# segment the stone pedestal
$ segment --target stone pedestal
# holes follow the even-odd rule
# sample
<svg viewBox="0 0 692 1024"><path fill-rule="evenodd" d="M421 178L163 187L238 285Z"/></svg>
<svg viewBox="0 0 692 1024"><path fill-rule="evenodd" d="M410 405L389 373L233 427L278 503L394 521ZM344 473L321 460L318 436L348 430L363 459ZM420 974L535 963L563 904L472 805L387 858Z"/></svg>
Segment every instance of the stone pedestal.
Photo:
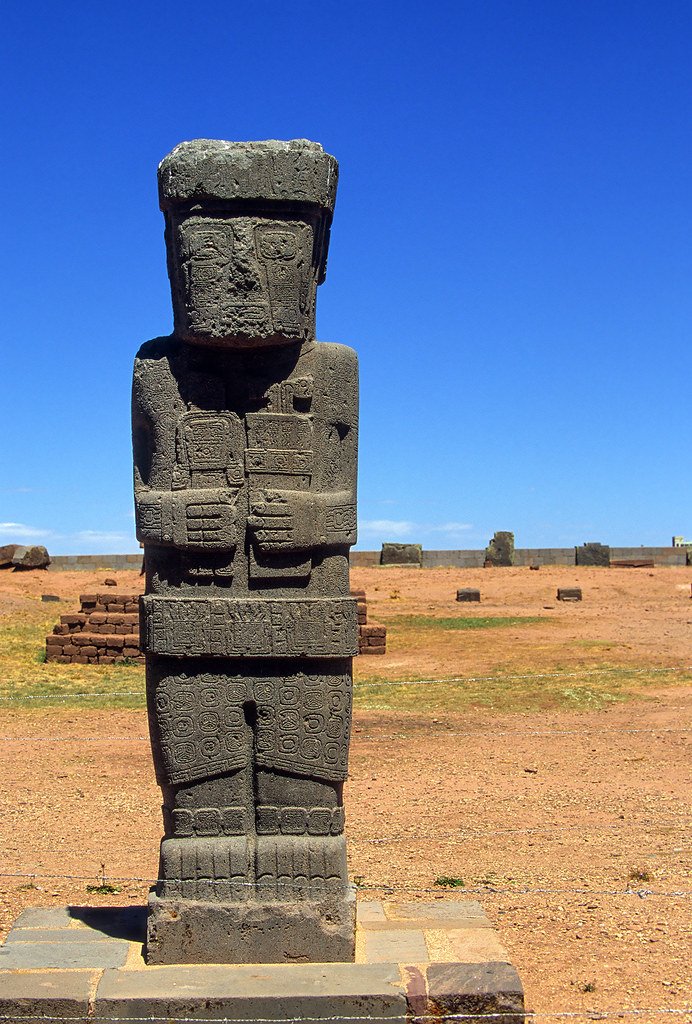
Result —
<svg viewBox="0 0 692 1024"><path fill-rule="evenodd" d="M360 1022L369 1017L398 1024L414 1024L420 1017L458 1022L460 1016L483 1017L506 1024L524 1024L524 1001L521 981L478 902L445 900L399 904L364 900L358 903L355 962L147 966L142 955L147 913L144 907L28 909L21 914L0 951L0 1012L7 1020L32 1019L111 1021L218 1019L288 1023L293 1020Z"/></svg>
<svg viewBox="0 0 692 1024"><path fill-rule="evenodd" d="M152 965L178 963L258 963L347 962L353 960L355 951L355 892L351 887L345 895L342 891L319 898L278 902L251 900L243 902L214 902L162 899L152 892L149 899L146 948L147 962Z"/></svg>

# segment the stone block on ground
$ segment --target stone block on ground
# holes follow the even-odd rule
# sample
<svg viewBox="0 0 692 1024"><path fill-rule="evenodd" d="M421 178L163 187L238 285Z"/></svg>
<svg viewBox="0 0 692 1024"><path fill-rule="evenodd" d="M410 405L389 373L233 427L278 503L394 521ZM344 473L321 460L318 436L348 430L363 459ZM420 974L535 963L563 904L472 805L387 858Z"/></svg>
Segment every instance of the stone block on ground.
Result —
<svg viewBox="0 0 692 1024"><path fill-rule="evenodd" d="M558 588L557 593L557 601L572 602L582 601L582 590L578 587L573 587L571 588Z"/></svg>
<svg viewBox="0 0 692 1024"><path fill-rule="evenodd" d="M461 588L457 590L456 599L459 602L480 602L481 598L480 590L472 588Z"/></svg>
<svg viewBox="0 0 692 1024"><path fill-rule="evenodd" d="M595 542L588 542L575 548L575 561L577 566L589 566L610 567L610 546Z"/></svg>
<svg viewBox="0 0 692 1024"><path fill-rule="evenodd" d="M516 970L509 964L492 962L481 964L460 962L430 964L427 970L427 985L428 1013L443 1017L447 1015L462 1015L471 1011L475 1014L498 1015L505 1024L524 1024L524 1006L523 989Z"/></svg>
<svg viewBox="0 0 692 1024"><path fill-rule="evenodd" d="M380 565L411 565L422 566L422 546L417 544L410 544L387 542L382 544L380 559Z"/></svg>
<svg viewBox="0 0 692 1024"><path fill-rule="evenodd" d="M23 1020L31 1024L44 1018L53 1018L57 1020L86 1021L90 1014L90 998L100 974L96 969L86 970L55 970L7 971L0 969L0 1017L9 1024Z"/></svg>
<svg viewBox="0 0 692 1024"><path fill-rule="evenodd" d="M0 546L0 569L5 568L11 568L13 563L13 559L19 545L15 544L9 544Z"/></svg>
<svg viewBox="0 0 692 1024"><path fill-rule="evenodd" d="M330 964L272 964L261 967L204 965L200 967L180 966L158 967L145 977L142 971L106 971L96 989L95 1018L100 1021L128 1018L172 1020L191 1017L191 1009L205 1017L245 1021L260 1020L326 1020L339 1018L340 1024L353 1024L371 1016L377 1019L392 1018L394 1024L407 1017L407 1002L397 964L334 963Z"/></svg>
<svg viewBox="0 0 692 1024"><path fill-rule="evenodd" d="M15 551L12 557L12 564L15 569L23 570L42 569L46 569L50 563L50 557L46 548L41 545L33 545L31 546L18 546Z"/></svg>

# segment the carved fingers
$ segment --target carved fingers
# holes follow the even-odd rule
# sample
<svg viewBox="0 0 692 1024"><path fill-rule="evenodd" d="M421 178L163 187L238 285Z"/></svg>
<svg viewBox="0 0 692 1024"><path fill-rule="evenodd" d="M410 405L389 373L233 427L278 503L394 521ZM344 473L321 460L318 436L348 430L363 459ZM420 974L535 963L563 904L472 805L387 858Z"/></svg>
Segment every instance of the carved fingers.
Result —
<svg viewBox="0 0 692 1024"><path fill-rule="evenodd" d="M206 547L227 549L235 546L236 540L236 520L235 511L232 505L226 502L218 501L199 501L186 505L186 537L188 545L198 547Z"/></svg>
<svg viewBox="0 0 692 1024"><path fill-rule="evenodd" d="M294 511L293 504L286 495L292 492L262 491L251 501L248 525L261 549L265 551L280 550L288 550L294 547L295 536Z"/></svg>

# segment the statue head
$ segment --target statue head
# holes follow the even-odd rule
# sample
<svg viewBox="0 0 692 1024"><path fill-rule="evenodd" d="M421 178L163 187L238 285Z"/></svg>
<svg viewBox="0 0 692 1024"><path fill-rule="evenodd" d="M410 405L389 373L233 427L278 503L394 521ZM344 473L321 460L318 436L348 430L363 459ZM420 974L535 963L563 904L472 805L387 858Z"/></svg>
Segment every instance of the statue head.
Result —
<svg viewBox="0 0 692 1024"><path fill-rule="evenodd" d="M324 279L339 165L317 144L306 140L250 142L197 140L180 144L160 163L158 175L160 204L165 216L168 269L173 299L175 334L185 341L203 346L250 347L293 343L314 338L316 288Z"/></svg>

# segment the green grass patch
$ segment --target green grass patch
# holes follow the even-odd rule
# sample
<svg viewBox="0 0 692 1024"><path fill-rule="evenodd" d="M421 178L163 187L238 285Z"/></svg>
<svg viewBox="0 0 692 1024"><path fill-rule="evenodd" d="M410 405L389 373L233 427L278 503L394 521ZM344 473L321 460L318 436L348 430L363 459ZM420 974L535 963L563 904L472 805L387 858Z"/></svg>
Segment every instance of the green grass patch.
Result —
<svg viewBox="0 0 692 1024"><path fill-rule="evenodd" d="M471 709L480 709L502 713L529 712L554 709L595 710L631 699L647 699L646 688L689 684L692 680L692 672L673 671L668 672L611 665L591 666L566 666L562 669L510 673L462 678L441 678L419 682L411 676L394 681L374 674L357 679L354 688L354 704L358 710L387 710L416 713L462 712Z"/></svg>
<svg viewBox="0 0 692 1024"><path fill-rule="evenodd" d="M387 627L393 631L400 629L433 630L471 630L523 626L548 621L547 617L533 616L511 616L447 617L447 618L428 616L407 615L388 618Z"/></svg>
<svg viewBox="0 0 692 1024"><path fill-rule="evenodd" d="M420 684L409 668L391 680L370 671L373 658L356 660L355 707L361 711L384 710L417 713L461 712L475 708L491 712L529 712L552 709L595 710L630 699L646 699L648 688L691 684L692 672L667 672L623 666L604 661L599 664L579 665L580 651L575 648L575 662L569 663L569 653L561 666L526 671L520 665L485 675L444 677ZM74 607L66 602L47 608L38 601L28 599L15 609L0 616L0 710L32 709L38 711L56 707L88 709L144 709L144 666L122 664L109 666L45 663L45 639L62 612ZM422 651L436 642L436 630L491 629L550 621L536 616L435 618L431 616L395 616L387 624L393 636L401 636L407 630L418 634Z"/></svg>
<svg viewBox="0 0 692 1024"><path fill-rule="evenodd" d="M51 614L47 616L45 604L31 600L16 612L0 616L0 710L55 707L120 708L141 708L145 707L144 688L144 670L142 665L86 665L45 662L45 638L51 632L61 613L72 609L73 605L61 602L51 606Z"/></svg>

